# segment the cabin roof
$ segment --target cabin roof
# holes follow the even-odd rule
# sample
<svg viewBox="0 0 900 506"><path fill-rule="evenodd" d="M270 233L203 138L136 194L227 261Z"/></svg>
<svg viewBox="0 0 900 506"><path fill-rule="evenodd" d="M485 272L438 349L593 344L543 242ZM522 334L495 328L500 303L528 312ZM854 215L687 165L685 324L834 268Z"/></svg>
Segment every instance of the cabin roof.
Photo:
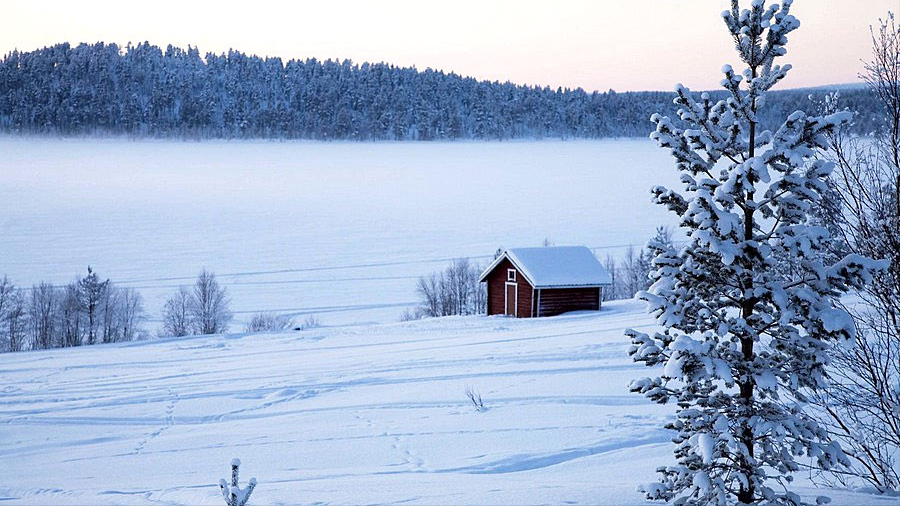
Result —
<svg viewBox="0 0 900 506"><path fill-rule="evenodd" d="M589 249L583 246L561 246L557 247L513 248L504 251L480 276L480 281L485 281L486 277L506 258L511 262L534 288L558 288L595 287L611 285L611 277Z"/></svg>

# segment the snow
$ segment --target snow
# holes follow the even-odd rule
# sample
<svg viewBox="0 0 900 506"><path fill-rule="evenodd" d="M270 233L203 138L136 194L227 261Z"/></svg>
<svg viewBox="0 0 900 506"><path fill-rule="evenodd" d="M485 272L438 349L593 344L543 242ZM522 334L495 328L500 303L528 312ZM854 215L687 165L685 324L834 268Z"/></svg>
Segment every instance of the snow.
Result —
<svg viewBox="0 0 900 506"><path fill-rule="evenodd" d="M699 448L699 453L702 457L704 463L708 464L714 461L716 457L715 448L716 439L712 436L706 433L701 433L697 435L697 441L696 443ZM706 476L706 483L710 480Z"/></svg>
<svg viewBox="0 0 900 506"><path fill-rule="evenodd" d="M438 318L402 323L324 327L297 332L205 336L0 355L0 461L4 462L0 499L5 504L223 504L218 482L233 457L241 460L241 474L259 480L249 504L303 503L358 504L646 504L636 486L655 480L655 467L673 463L671 433L662 428L674 408L655 404L627 390L629 382L646 375L649 369L630 361L623 329L629 326L649 333L655 329L640 302L605 302L603 310L534 320L479 316ZM832 496L838 505L896 505L898 500L860 492L816 489L800 474L796 490L808 501L821 494ZM482 396L486 411L478 411L464 393L468 387Z"/></svg>
<svg viewBox="0 0 900 506"><path fill-rule="evenodd" d="M392 143L220 141L191 142L150 140L17 138L0 136L0 215L2 272L20 287L40 282L69 283L91 264L104 279L141 291L152 319L148 327L155 330L165 297L182 284L190 284L204 266L215 273L230 292L237 331L256 311L276 311L303 319L313 314L324 324L395 322L416 300L417 277L442 269L454 258L468 257L487 266L498 247L539 246L546 237L554 243L594 246L599 257L622 254L629 243L641 248L659 225L675 225L675 220L664 210L648 204L650 183L674 186L679 182L666 153L647 140Z"/></svg>
<svg viewBox="0 0 900 506"><path fill-rule="evenodd" d="M506 253L532 284L534 288L611 285L610 275L588 248L583 246L559 246L557 247L516 248L508 249Z"/></svg>

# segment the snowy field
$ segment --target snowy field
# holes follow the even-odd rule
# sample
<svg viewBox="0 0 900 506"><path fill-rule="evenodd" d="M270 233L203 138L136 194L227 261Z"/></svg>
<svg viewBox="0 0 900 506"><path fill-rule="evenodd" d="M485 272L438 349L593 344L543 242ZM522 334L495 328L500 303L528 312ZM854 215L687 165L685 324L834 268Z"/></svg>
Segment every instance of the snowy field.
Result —
<svg viewBox="0 0 900 506"><path fill-rule="evenodd" d="M626 391L627 381L650 372L628 360L623 327L650 328L640 303L621 301L608 304L602 311L528 321L493 317L455 317L379 325L332 327L280 334L210 336L0 355L0 499L5 504L222 504L216 484L234 456L242 459L242 484L254 476L260 481L251 504L644 504L634 487L653 478L655 467L671 461L670 435L660 427L671 411ZM899 500L854 492L814 490L805 476L798 476L798 491L808 499L825 492L839 505L897 505ZM478 412L465 396L467 386L481 394L487 411Z"/></svg>
<svg viewBox="0 0 900 506"><path fill-rule="evenodd" d="M444 267L449 259L466 256L486 261L498 247L539 246L546 237L558 245L580 244L598 248L598 256L622 254L622 244L643 245L657 225L674 223L665 211L649 203L649 186L678 182L669 154L648 140L417 143L224 142L25 139L0 136L0 272L26 288L42 280L67 284L90 264L103 276L143 292L151 318L157 319L164 298L180 284L190 283L203 266L215 271L232 295L237 329L254 311L273 310L300 316L315 314L322 323L391 322L415 302L416 278Z"/></svg>

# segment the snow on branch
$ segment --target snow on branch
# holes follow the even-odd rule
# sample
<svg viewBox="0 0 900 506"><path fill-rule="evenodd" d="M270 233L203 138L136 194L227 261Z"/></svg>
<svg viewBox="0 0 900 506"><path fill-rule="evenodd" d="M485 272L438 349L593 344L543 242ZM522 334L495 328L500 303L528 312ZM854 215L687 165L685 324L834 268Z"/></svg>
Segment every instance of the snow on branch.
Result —
<svg viewBox="0 0 900 506"><path fill-rule="evenodd" d="M814 215L828 191L833 164L818 157L829 135L848 125L853 115L845 111L818 117L795 111L772 133L759 125L766 92L787 75L791 65L774 63L786 53L787 34L800 25L790 13L791 1L765 7L763 0L754 0L743 10L735 0L722 16L746 68L738 74L729 64L722 67L724 98L714 102L707 92L696 96L679 83L676 87L677 120L655 113L651 118L656 128L649 136L671 152L684 190L653 187L653 201L676 214L690 244L677 251L672 248L656 251L649 289L637 293L662 330L650 334L627 329L633 361L658 368L658 376L633 381L629 389L659 403L677 402L676 418L665 427L673 430L677 465L660 468L661 481L643 487L646 497L686 505L729 504L803 504L787 487L803 461L827 470L848 462L839 445L830 441L828 432L802 409L806 399L824 386L834 344L851 342L855 334L854 321L838 302L842 294L864 287L885 265L854 254L836 262L825 254L831 231L817 222Z"/></svg>

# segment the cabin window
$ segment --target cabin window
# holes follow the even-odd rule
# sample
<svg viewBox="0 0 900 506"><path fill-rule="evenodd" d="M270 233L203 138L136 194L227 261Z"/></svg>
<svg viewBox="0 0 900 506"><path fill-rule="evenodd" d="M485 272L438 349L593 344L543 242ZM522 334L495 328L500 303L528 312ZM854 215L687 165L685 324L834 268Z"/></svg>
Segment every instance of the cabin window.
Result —
<svg viewBox="0 0 900 506"><path fill-rule="evenodd" d="M516 282L516 270L514 269L508 269L507 272L507 281L510 282Z"/></svg>

